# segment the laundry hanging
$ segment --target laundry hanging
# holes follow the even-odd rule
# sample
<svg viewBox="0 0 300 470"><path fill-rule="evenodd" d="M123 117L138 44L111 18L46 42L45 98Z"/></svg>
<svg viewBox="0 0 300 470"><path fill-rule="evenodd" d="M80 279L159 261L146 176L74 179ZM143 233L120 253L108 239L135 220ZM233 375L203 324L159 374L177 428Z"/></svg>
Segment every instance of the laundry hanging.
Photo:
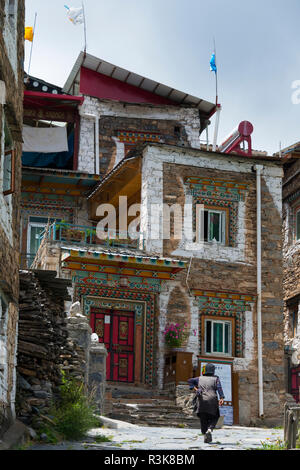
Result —
<svg viewBox="0 0 300 470"><path fill-rule="evenodd" d="M53 153L69 151L68 146L67 131L66 126L56 127L43 128L24 126L23 129L23 152Z"/></svg>

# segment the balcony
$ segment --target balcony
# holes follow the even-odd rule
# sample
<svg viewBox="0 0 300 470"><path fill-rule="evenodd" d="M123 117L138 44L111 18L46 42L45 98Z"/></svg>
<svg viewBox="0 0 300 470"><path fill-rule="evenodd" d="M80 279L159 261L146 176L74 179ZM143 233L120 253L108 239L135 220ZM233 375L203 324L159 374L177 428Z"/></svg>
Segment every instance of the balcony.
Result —
<svg viewBox="0 0 300 470"><path fill-rule="evenodd" d="M54 242L86 246L113 248L124 248L138 250L143 250L144 241L141 236L137 239L131 239L128 235L128 233L114 230L106 230L107 236L104 240L97 236L96 228L78 225L75 225L63 222L59 222L46 227L39 237L39 246L44 238Z"/></svg>

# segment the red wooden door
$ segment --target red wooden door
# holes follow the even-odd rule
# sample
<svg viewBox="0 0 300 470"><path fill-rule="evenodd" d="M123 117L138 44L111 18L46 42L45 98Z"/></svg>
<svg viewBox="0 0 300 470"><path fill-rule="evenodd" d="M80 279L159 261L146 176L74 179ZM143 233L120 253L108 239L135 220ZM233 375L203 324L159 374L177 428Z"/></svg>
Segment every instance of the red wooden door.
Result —
<svg viewBox="0 0 300 470"><path fill-rule="evenodd" d="M106 378L108 381L125 382L130 383L134 382L134 312L121 311L96 308L91 308L90 323L92 330L99 336L99 342L104 343L108 352L106 363Z"/></svg>

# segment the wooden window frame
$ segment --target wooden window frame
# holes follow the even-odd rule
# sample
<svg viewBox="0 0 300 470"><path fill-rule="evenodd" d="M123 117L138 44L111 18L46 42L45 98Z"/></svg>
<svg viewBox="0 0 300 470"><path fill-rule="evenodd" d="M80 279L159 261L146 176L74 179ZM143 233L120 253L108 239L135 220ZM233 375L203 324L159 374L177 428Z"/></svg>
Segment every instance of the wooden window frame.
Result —
<svg viewBox="0 0 300 470"><path fill-rule="evenodd" d="M202 323L201 332L202 330L201 339L201 345L202 355L212 357L235 357L235 318L231 317L218 316L212 315L202 315ZM231 322L231 351L228 353L218 353L214 352L208 353L206 351L206 320L220 322L226 323L224 322Z"/></svg>
<svg viewBox="0 0 300 470"><path fill-rule="evenodd" d="M224 240L221 241L223 242L217 242L218 245L225 246L229 246L229 237L230 209L227 207L222 207L216 206L204 205L204 207L200 209L198 215L197 214L198 219L197 224L197 232L198 242L202 242L211 244L214 241L206 241L202 240L201 231L200 232L201 227L200 222L201 224L201 212L204 211L208 211L220 213L224 213L225 215Z"/></svg>
<svg viewBox="0 0 300 470"><path fill-rule="evenodd" d="M14 193L15 191L15 164L16 154L15 150L8 150L10 151L5 151L4 158L4 160L7 158L7 155L11 155L11 175L10 188L6 190L3 190L3 195L6 196ZM3 181L4 179L4 161L3 162Z"/></svg>

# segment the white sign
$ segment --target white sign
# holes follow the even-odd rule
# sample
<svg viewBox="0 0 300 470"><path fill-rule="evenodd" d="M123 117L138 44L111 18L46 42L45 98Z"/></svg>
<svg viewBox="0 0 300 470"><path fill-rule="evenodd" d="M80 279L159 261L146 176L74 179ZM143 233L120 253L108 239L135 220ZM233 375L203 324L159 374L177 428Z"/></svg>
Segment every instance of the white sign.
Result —
<svg viewBox="0 0 300 470"><path fill-rule="evenodd" d="M224 417L224 424L229 426L233 425L233 417L232 394L232 370L231 372L232 365L227 363L212 363L215 367L215 375L219 377L223 391L225 396L224 401L224 405L220 409L220 415ZM200 374L203 375L204 368L208 363L204 362L200 362Z"/></svg>
<svg viewBox="0 0 300 470"><path fill-rule="evenodd" d="M106 324L110 324L110 315L105 315L104 323Z"/></svg>

